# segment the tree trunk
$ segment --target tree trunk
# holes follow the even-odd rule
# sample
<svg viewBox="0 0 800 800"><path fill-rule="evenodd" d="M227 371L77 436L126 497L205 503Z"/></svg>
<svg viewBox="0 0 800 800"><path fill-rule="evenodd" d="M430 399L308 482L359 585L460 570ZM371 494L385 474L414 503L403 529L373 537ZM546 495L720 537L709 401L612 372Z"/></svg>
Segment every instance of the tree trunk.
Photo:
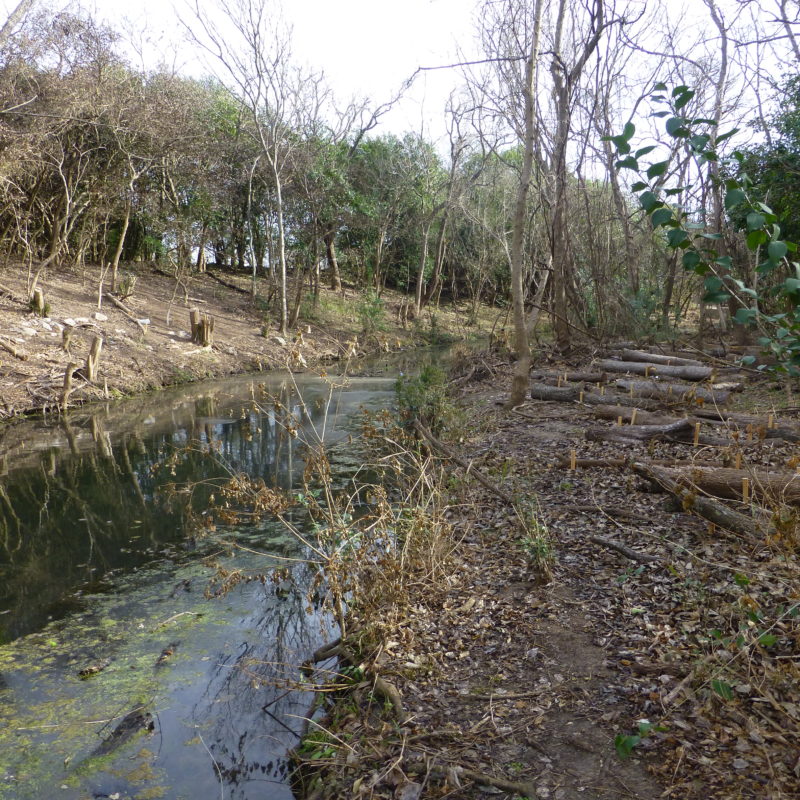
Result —
<svg viewBox="0 0 800 800"><path fill-rule="evenodd" d="M514 344L516 360L511 391L507 406L512 408L524 402L528 389L530 365L530 354L526 324L524 303L525 295L523 252L524 234L527 221L527 201L532 172L535 142L534 133L534 100L539 52L539 40L542 12L542 0L535 1L531 48L526 60L523 91L524 113L524 148L522 168L514 210L511 252L511 287L514 325Z"/></svg>
<svg viewBox="0 0 800 800"><path fill-rule="evenodd" d="M130 193L126 196L125 212L118 242L113 255L111 267L112 274L111 279L111 292L116 292L119 262L124 248L124 244L129 226L132 208L132 201Z"/></svg>
<svg viewBox="0 0 800 800"><path fill-rule="evenodd" d="M331 283L330 288L335 291L341 291L342 285L339 267L335 249L335 234L333 230L329 230L324 233L323 239L326 249L326 258L328 266L331 271Z"/></svg>

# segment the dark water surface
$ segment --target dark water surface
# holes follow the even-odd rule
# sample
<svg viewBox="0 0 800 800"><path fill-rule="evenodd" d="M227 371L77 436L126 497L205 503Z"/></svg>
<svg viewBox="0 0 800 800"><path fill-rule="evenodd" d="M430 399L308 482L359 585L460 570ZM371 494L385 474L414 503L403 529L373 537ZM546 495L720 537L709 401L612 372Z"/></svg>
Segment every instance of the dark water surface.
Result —
<svg viewBox="0 0 800 800"><path fill-rule="evenodd" d="M392 405L394 377L405 365L387 362L376 369L387 377L353 378L344 383L303 376L269 375L232 379L70 413L68 420L27 421L0 429L0 798L233 798L244 800L287 798L285 750L294 745L312 695L289 688L301 677L296 666L335 634L331 620L309 589L314 573L298 540L273 521L208 529L202 514L221 479L243 472L285 489L297 488L303 468L303 440L336 443L332 462L337 481L345 481L359 464L349 441L357 436L362 407L377 409ZM241 583L221 598L204 597L217 565L267 572L285 567L289 580Z"/></svg>

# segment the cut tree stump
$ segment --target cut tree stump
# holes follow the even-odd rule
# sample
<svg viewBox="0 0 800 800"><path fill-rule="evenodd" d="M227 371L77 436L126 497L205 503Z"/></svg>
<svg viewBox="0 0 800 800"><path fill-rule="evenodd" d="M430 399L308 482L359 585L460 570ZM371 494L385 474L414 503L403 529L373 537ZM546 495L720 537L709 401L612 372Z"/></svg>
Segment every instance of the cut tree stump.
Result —
<svg viewBox="0 0 800 800"><path fill-rule="evenodd" d="M70 395L73 390L73 374L77 365L73 362L69 362L65 371L60 402L61 410L66 409Z"/></svg>
<svg viewBox="0 0 800 800"><path fill-rule="evenodd" d="M643 362L657 364L667 366L687 366L700 367L704 366L703 362L699 360L675 356L659 354L638 350L623 349L620 354L623 361L632 362Z"/></svg>
<svg viewBox="0 0 800 800"><path fill-rule="evenodd" d="M33 290L31 300L31 304L34 311L37 315L41 317L45 316L46 306L43 290L39 287L38 287Z"/></svg>
<svg viewBox="0 0 800 800"><path fill-rule="evenodd" d="M701 381L710 379L714 373L714 369L706 366L671 366L642 362L637 362L610 360L598 360L592 365L600 371L635 374L641 375L674 378L692 381Z"/></svg>
<svg viewBox="0 0 800 800"><path fill-rule="evenodd" d="M96 381L100 356L103 344L103 338L99 336L95 336L92 342L89 354L87 356L84 372L87 380L93 383Z"/></svg>
<svg viewBox="0 0 800 800"><path fill-rule="evenodd" d="M671 382L643 381L619 379L614 382L618 388L632 396L654 398L667 402L700 401L717 405L724 405L728 400L730 395L729 391L707 389L696 385Z"/></svg>
<svg viewBox="0 0 800 800"><path fill-rule="evenodd" d="M210 315L205 313L201 313L197 307L190 309L191 341L203 347L210 347L213 342L214 318Z"/></svg>

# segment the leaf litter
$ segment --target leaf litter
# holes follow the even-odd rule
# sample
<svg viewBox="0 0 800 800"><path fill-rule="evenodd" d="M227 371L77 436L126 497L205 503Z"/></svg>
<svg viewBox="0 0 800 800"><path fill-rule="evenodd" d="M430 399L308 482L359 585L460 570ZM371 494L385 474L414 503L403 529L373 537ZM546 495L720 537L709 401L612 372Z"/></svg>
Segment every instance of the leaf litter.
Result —
<svg viewBox="0 0 800 800"><path fill-rule="evenodd" d="M298 794L307 798L476 798L488 796L546 798L791 798L800 796L800 595L796 541L790 536L755 542L708 526L628 470L597 467L570 471L559 464L567 452L586 459L686 460L699 457L691 444L656 442L617 443L585 440L584 429L594 418L580 405L531 401L521 416L499 409L498 375L510 380L509 366L496 360L483 379L459 384L464 418L458 432L457 452L532 513L526 520L499 497L448 463L440 487L445 496L450 550L445 571L435 579L409 580L402 609L353 608L350 631L372 630L364 661L398 688L409 719L400 724L366 679L329 701L315 724L336 747L325 758L300 758ZM755 441L742 448L750 465L782 465L796 456L795 444ZM643 563L597 541L616 543L653 558Z"/></svg>

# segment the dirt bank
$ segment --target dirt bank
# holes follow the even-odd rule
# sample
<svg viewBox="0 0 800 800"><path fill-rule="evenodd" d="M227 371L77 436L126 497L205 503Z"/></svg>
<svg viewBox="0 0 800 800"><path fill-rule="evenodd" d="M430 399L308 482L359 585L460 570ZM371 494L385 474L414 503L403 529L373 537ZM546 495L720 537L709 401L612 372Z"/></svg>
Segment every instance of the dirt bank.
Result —
<svg viewBox="0 0 800 800"><path fill-rule="evenodd" d="M99 271L94 268L46 273L38 280L48 309L45 317L30 311L25 268L7 269L0 277L0 418L56 408L62 399L65 373L71 363L76 370L69 404L133 394L201 379L257 370L290 369L296 371L366 353L407 348L445 335L473 336L479 328L464 328L465 314L456 309L427 310L413 325L399 326L397 312L401 297L387 291L381 309L365 313L371 324L378 323L374 334L364 335L365 312L359 310L360 297L350 289L340 294L324 290L316 308L309 302L296 329L286 338L279 336L276 323L264 310L264 301L250 297L248 276L210 273L196 274L178 284L172 276L154 268L138 266L134 293L123 300L124 310L105 297L98 309ZM189 312L193 307L214 317L213 346L203 348L191 342ZM89 382L82 371L95 337L103 340L96 380ZM65 330L70 331L68 344L63 340Z"/></svg>

